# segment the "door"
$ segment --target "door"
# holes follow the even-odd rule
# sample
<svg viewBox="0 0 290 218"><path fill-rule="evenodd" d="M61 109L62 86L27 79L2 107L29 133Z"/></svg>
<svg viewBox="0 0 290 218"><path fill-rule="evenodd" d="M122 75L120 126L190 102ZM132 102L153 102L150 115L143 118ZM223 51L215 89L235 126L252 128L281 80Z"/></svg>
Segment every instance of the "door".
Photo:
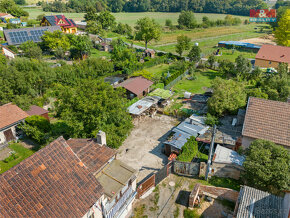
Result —
<svg viewBox="0 0 290 218"><path fill-rule="evenodd" d="M15 139L15 138L11 129L7 129L9 130L4 131L4 135L6 139L7 143L8 142Z"/></svg>

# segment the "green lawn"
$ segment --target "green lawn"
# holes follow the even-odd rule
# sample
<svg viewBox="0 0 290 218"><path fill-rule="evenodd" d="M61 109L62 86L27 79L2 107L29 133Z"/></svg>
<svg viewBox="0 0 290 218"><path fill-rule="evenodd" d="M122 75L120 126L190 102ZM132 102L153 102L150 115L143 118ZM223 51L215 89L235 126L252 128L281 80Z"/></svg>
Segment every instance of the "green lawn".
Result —
<svg viewBox="0 0 290 218"><path fill-rule="evenodd" d="M109 52L101 51L97 49L92 49L91 53L91 57L99 58L106 57L106 59L110 59L110 54Z"/></svg>
<svg viewBox="0 0 290 218"><path fill-rule="evenodd" d="M215 77L219 76L219 73L215 71L211 70L208 70L204 72L200 71L197 71L196 74L197 79L195 80L189 80L185 78L184 78L174 85L173 90L174 91L180 94L185 92L186 91L193 93L203 93L206 91L206 87L210 87L211 86L211 82Z"/></svg>
<svg viewBox="0 0 290 218"><path fill-rule="evenodd" d="M162 75L162 73L166 73L168 70L170 65L168 64L159 64L161 65L152 66L154 67L145 68L145 70L153 74L154 78L156 79L160 79Z"/></svg>
<svg viewBox="0 0 290 218"><path fill-rule="evenodd" d="M219 50L222 52L222 56L216 56L216 59L219 60L223 59L227 59L234 62L236 58L240 55L241 55L247 58L250 58L254 59L256 55L256 53L255 52L251 52L243 51L234 50L234 51L233 53L232 49L227 49L223 48Z"/></svg>
<svg viewBox="0 0 290 218"><path fill-rule="evenodd" d="M31 150L23 147L21 144L17 143L14 143L10 145L9 144L9 148L14 151L15 151L16 156L18 156L19 157L14 160L12 160L7 163L3 162L5 161L0 161L0 174L8 170L22 161L30 156L35 152Z"/></svg>

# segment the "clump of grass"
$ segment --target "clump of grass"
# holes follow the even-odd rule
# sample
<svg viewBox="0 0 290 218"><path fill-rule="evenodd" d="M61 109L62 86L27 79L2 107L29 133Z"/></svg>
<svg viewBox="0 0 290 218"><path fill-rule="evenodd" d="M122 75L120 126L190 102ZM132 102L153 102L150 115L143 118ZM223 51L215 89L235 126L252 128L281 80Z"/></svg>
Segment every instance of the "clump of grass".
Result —
<svg viewBox="0 0 290 218"><path fill-rule="evenodd" d="M183 214L184 218L200 218L201 217L197 212L196 210L185 209L183 212Z"/></svg>
<svg viewBox="0 0 290 218"><path fill-rule="evenodd" d="M215 177L215 176L210 178L209 183L214 186L228 188L233 189L237 191L241 190L240 189L240 185L243 183L240 181L228 178Z"/></svg>
<svg viewBox="0 0 290 218"><path fill-rule="evenodd" d="M224 206L233 211L235 207L235 203L225 199L221 200L217 199L215 200L217 201L223 205Z"/></svg>
<svg viewBox="0 0 290 218"><path fill-rule="evenodd" d="M143 216L144 212L146 208L146 206L147 205L143 204L140 206L135 208L134 210L134 214L133 218L143 218L148 216Z"/></svg>
<svg viewBox="0 0 290 218"><path fill-rule="evenodd" d="M174 215L174 218L177 218L179 216L180 210L179 206L176 206L176 208L173 215Z"/></svg>

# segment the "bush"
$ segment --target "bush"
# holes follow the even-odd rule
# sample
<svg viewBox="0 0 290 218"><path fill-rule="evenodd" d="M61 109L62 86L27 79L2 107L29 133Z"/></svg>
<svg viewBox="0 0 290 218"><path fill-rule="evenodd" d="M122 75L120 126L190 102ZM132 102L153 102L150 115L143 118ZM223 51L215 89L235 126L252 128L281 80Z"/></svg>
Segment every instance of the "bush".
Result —
<svg viewBox="0 0 290 218"><path fill-rule="evenodd" d="M218 118L214 116L209 113L207 113L207 118L206 116L205 124L211 126L218 125L219 123L219 122Z"/></svg>
<svg viewBox="0 0 290 218"><path fill-rule="evenodd" d="M184 145L182 148L182 152L181 153L177 158L178 161L187 162L191 162L193 158L197 157L203 161L207 161L208 157L209 156L200 152L198 146L198 142L194 139L196 138L192 136Z"/></svg>
<svg viewBox="0 0 290 218"><path fill-rule="evenodd" d="M196 210L185 209L183 212L183 214L184 218L199 218L200 216L197 212Z"/></svg>

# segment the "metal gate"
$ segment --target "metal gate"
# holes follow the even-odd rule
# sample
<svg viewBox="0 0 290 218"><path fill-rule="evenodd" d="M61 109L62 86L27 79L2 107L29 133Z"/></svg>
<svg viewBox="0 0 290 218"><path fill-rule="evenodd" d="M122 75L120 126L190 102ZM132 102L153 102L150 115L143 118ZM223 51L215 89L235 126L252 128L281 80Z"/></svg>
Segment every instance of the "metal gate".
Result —
<svg viewBox="0 0 290 218"><path fill-rule="evenodd" d="M137 198L139 198L151 188L155 186L155 174L154 174L151 176L145 181L138 186L137 191Z"/></svg>

